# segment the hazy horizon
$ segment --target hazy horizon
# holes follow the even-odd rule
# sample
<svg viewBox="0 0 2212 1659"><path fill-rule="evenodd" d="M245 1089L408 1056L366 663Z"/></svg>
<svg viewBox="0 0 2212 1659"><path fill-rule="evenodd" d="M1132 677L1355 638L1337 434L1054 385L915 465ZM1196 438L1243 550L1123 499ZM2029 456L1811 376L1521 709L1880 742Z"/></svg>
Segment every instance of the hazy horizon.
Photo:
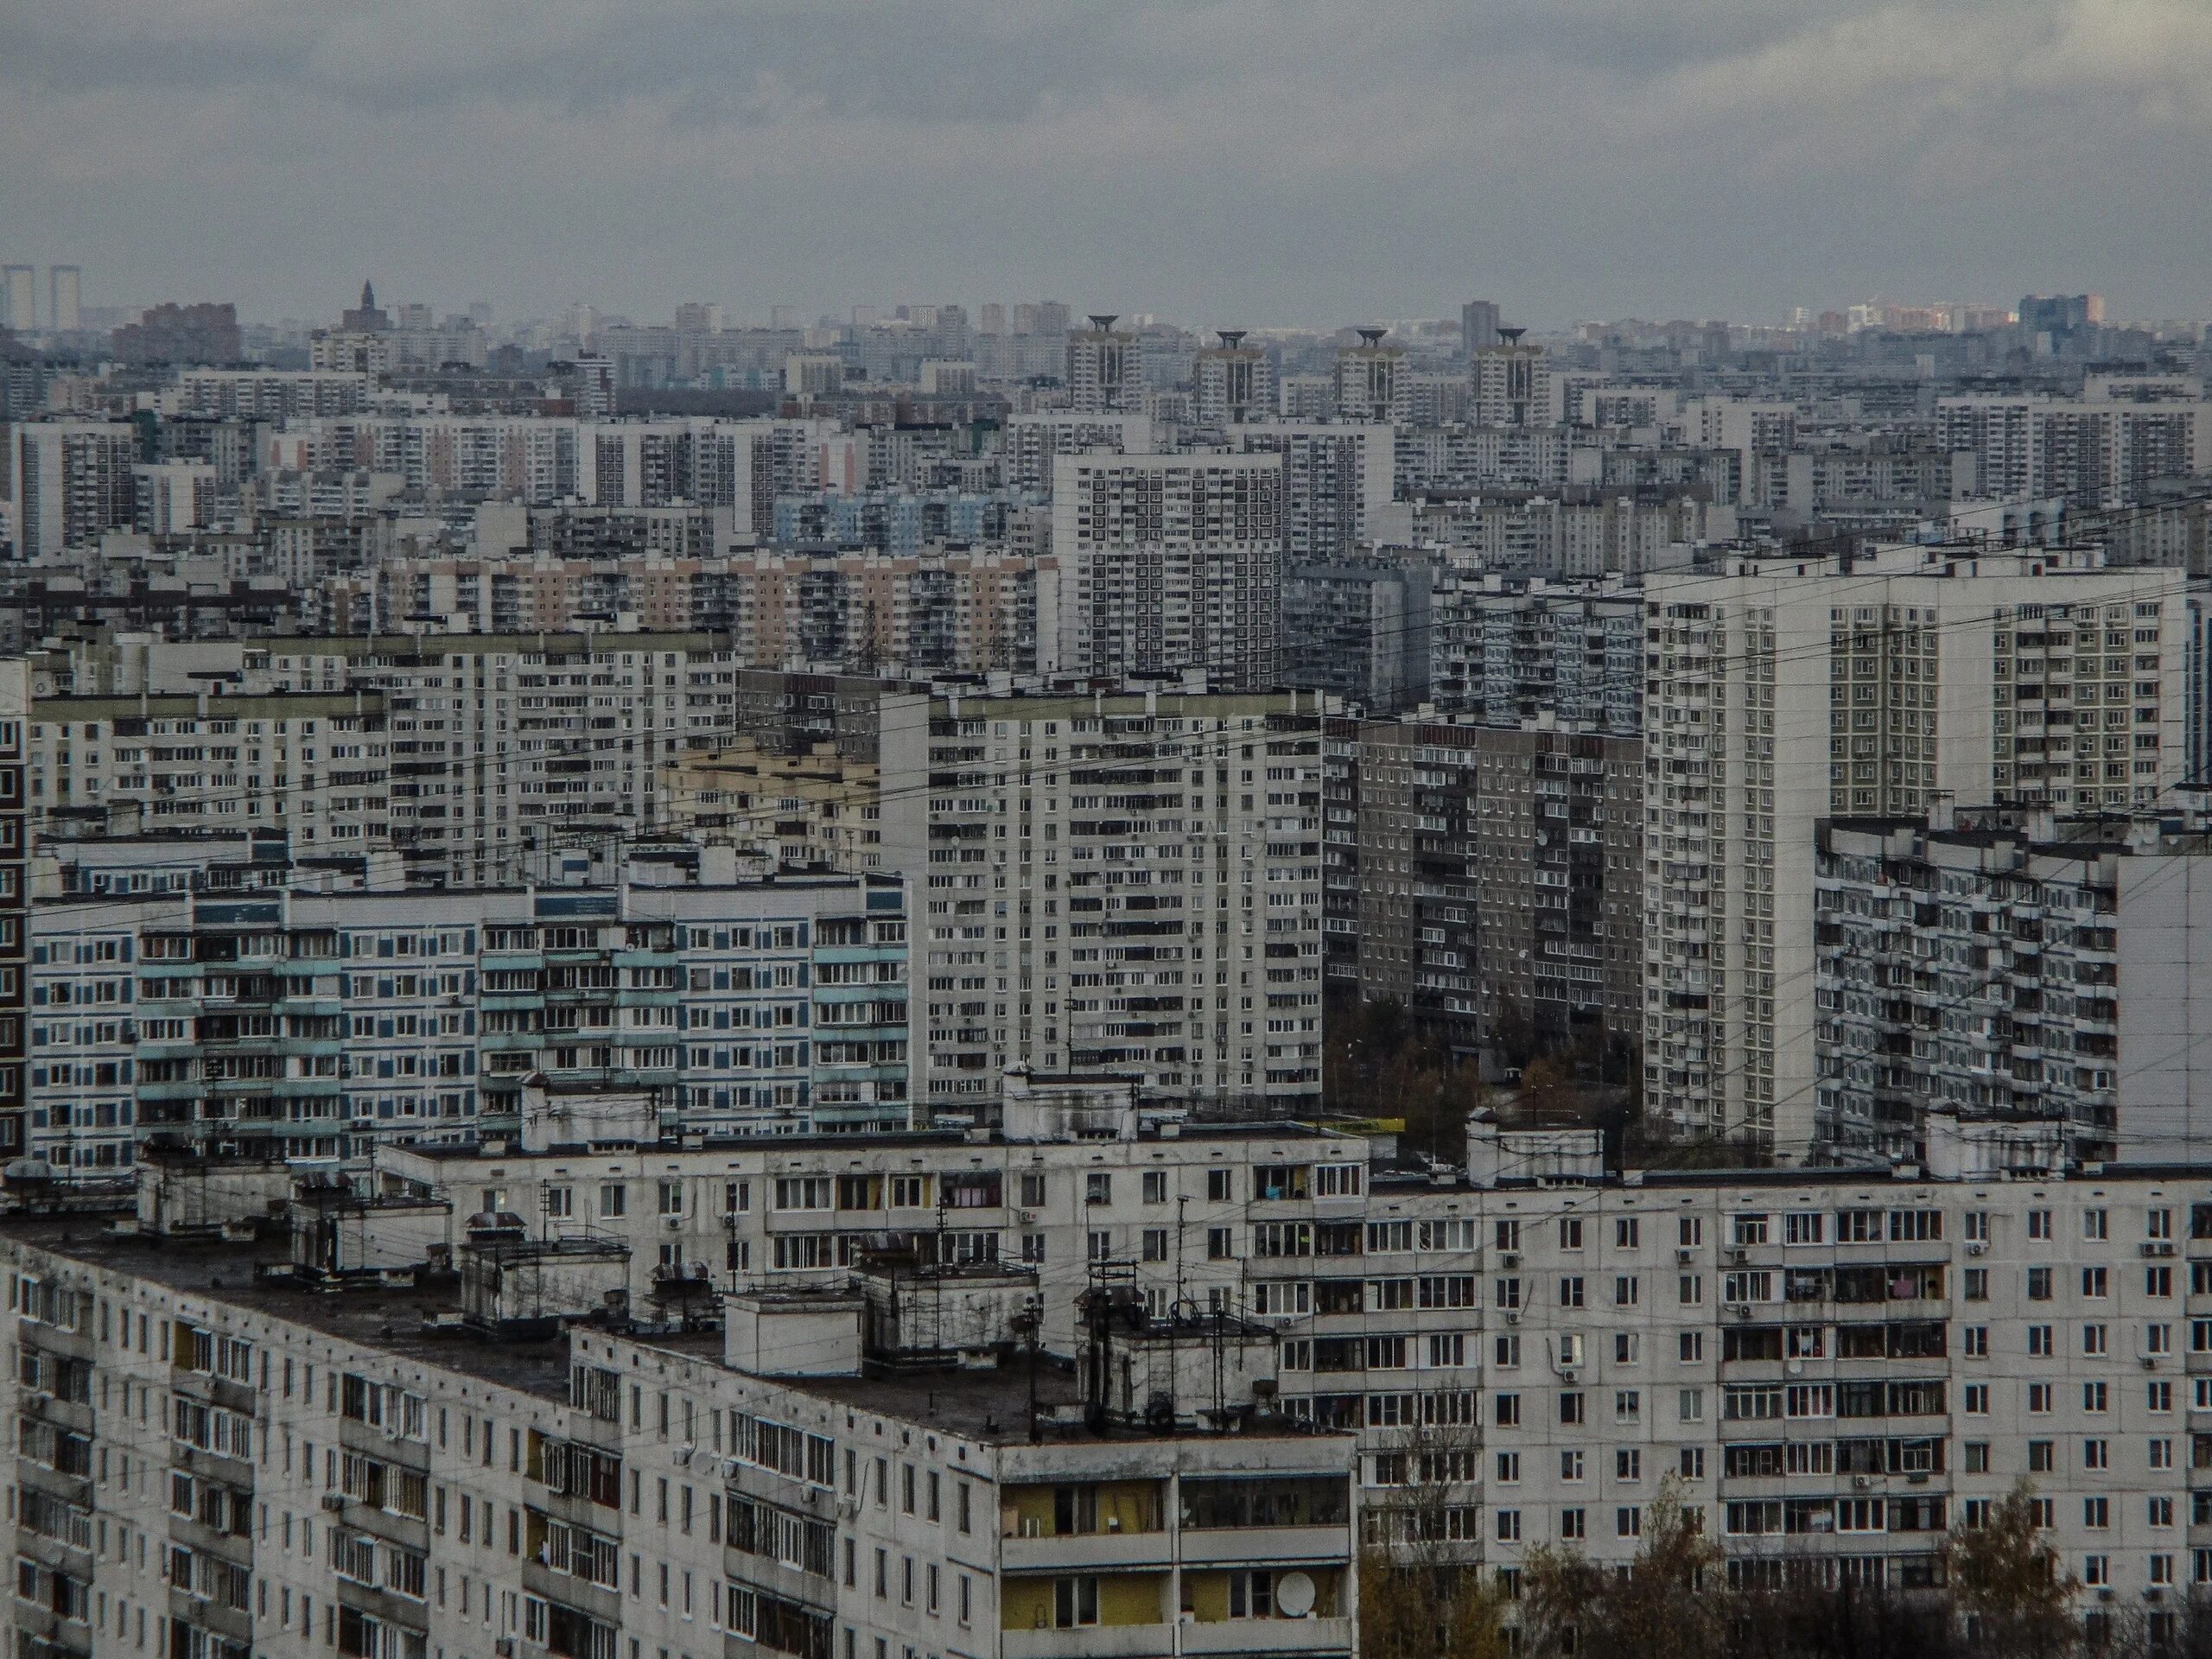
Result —
<svg viewBox="0 0 2212 1659"><path fill-rule="evenodd" d="M575 301L652 321L687 299L721 302L738 322L790 303L807 320L854 305L1036 299L1207 323L1325 328L1375 317L1446 316L1476 296L1539 328L1627 315L1766 321L1874 297L2014 303L2024 291L2101 291L2115 320L2212 314L2212 204L2190 183L2212 172L2212 27L2188 0L1808 0L1788 9L1726 0L1653 8L1618 0L1403 0L1351 9L1313 0L1108 1L1015 10L963 0L815 4L399 0L368 10L312 0L276 13L245 0L60 0L0 13L0 261L83 265L87 306L227 298L254 321L333 316L369 276L387 303L422 298L444 312L489 297L503 319L554 315Z"/></svg>

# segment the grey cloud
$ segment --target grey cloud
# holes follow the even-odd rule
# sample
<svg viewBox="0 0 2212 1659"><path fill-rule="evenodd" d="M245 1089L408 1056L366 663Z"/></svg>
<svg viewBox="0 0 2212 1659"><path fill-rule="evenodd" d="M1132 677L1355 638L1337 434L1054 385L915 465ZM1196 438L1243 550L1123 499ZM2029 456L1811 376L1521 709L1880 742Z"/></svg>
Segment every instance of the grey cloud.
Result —
<svg viewBox="0 0 2212 1659"><path fill-rule="evenodd" d="M277 8L246 0L59 0L0 11L0 217L7 257L83 258L93 301L222 291L264 313L320 308L368 261L449 301L483 292L536 309L581 295L647 312L695 293L743 303L1044 291L1139 308L1313 320L1443 308L1478 286L1545 321L1627 310L1753 315L1882 289L1995 297L2060 281L2105 286L2122 310L2211 310L2201 284L2212 209L2186 188L2212 157L2212 40L2194 0L1108 0L1008 5L999 0L305 0Z"/></svg>

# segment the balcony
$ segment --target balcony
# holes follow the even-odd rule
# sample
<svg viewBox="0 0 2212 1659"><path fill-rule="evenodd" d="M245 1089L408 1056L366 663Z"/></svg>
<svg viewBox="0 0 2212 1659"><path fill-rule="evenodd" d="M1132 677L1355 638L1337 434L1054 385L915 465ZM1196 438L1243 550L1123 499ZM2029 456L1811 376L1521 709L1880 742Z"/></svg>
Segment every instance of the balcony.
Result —
<svg viewBox="0 0 2212 1659"><path fill-rule="evenodd" d="M1348 1618L1309 1618L1185 1623L1179 1630L1179 1652L1185 1655L1319 1655L1348 1653L1351 1649L1353 1622Z"/></svg>
<svg viewBox="0 0 2212 1659"><path fill-rule="evenodd" d="M1123 1625L1094 1625L1066 1629L1007 1629L1001 1634L1001 1650L1003 1659L1164 1659L1175 1650L1174 1630L1164 1624Z"/></svg>

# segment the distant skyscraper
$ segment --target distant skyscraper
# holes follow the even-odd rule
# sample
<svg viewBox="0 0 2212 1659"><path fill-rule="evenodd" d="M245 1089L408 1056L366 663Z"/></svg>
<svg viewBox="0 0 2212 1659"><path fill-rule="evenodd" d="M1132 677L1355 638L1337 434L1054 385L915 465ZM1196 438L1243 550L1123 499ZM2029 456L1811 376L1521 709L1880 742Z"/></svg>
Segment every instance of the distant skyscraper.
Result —
<svg viewBox="0 0 2212 1659"><path fill-rule="evenodd" d="M770 327L781 330L795 329L801 327L798 307L789 305L779 305L771 307Z"/></svg>
<svg viewBox="0 0 2212 1659"><path fill-rule="evenodd" d="M29 331L35 326L35 266L13 265L0 266L0 326L20 331Z"/></svg>
<svg viewBox="0 0 2212 1659"><path fill-rule="evenodd" d="M1477 300L1465 302L1462 308L1462 326L1464 349L1471 355L1475 350L1499 344L1500 310L1496 302Z"/></svg>
<svg viewBox="0 0 2212 1659"><path fill-rule="evenodd" d="M1007 307L1001 302L985 302L979 308L977 333L990 336L1004 336L1007 333Z"/></svg>
<svg viewBox="0 0 2212 1659"><path fill-rule="evenodd" d="M1521 344L1522 328L1500 329L1500 343L1478 349L1471 358L1471 372L1477 425L1497 427L1551 424L1550 397L1551 379L1542 347Z"/></svg>
<svg viewBox="0 0 2212 1659"><path fill-rule="evenodd" d="M54 265L49 270L49 326L58 331L73 331L80 327L81 270L76 265Z"/></svg>
<svg viewBox="0 0 2212 1659"><path fill-rule="evenodd" d="M1402 351L1381 344L1387 330L1377 327L1357 329L1361 345L1338 349L1336 365L1336 409L1340 419L1364 422L1392 423L1403 418L1405 389Z"/></svg>
<svg viewBox="0 0 2212 1659"><path fill-rule="evenodd" d="M1143 387L1142 343L1140 336L1113 332L1114 315L1092 314L1089 327L1068 332L1065 378L1072 408L1080 413L1131 410L1141 408Z"/></svg>
<svg viewBox="0 0 2212 1659"><path fill-rule="evenodd" d="M359 333L386 331L391 327L390 316L377 306L372 283L364 281L359 308L342 313L341 327L344 331Z"/></svg>
<svg viewBox="0 0 2212 1659"><path fill-rule="evenodd" d="M1202 350L1195 355L1193 375L1198 424L1215 429L1249 420L1273 418L1277 406L1274 362L1264 350L1243 345L1243 330L1221 330L1219 346Z"/></svg>

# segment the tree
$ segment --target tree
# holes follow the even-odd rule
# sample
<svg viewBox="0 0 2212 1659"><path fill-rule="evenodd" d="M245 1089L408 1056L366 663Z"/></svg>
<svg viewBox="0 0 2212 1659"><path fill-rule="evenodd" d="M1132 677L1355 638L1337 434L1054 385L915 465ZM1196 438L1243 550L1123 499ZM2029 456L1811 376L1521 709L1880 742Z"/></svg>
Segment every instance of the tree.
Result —
<svg viewBox="0 0 2212 1659"><path fill-rule="evenodd" d="M2073 1648L2080 1634L2070 1609L2078 1582L2060 1572L2055 1553L2040 1535L2038 1507L2031 1484L2024 1481L1993 1503L1979 1526L1969 1526L1963 1518L1952 1530L1948 1544L1948 1577L1955 1608L1966 1624L1972 1649L2012 1659L2056 1659Z"/></svg>
<svg viewBox="0 0 2212 1659"><path fill-rule="evenodd" d="M1510 1650L1503 1622L1505 1599L1479 1565L1467 1559L1472 1546L1452 1536L1451 1511L1468 1502L1467 1481L1480 1455L1475 1434L1447 1427L1420 1425L1408 1433L1400 1449L1381 1455L1395 1462L1397 1478L1367 1509L1363 1517L1380 1536L1362 1550L1358 1566L1361 1659L1505 1659Z"/></svg>
<svg viewBox="0 0 2212 1659"><path fill-rule="evenodd" d="M1580 1551L1548 1545L1531 1553L1525 1566L1522 1618L1522 1652L1541 1659L1573 1653L1583 1659L1724 1659L1730 1647L1730 1596L1721 1579L1722 1551L1704 1532L1702 1510L1682 1503L1679 1483L1669 1477L1642 1512L1640 1544L1635 1561L1625 1573L1611 1573L1590 1562Z"/></svg>

